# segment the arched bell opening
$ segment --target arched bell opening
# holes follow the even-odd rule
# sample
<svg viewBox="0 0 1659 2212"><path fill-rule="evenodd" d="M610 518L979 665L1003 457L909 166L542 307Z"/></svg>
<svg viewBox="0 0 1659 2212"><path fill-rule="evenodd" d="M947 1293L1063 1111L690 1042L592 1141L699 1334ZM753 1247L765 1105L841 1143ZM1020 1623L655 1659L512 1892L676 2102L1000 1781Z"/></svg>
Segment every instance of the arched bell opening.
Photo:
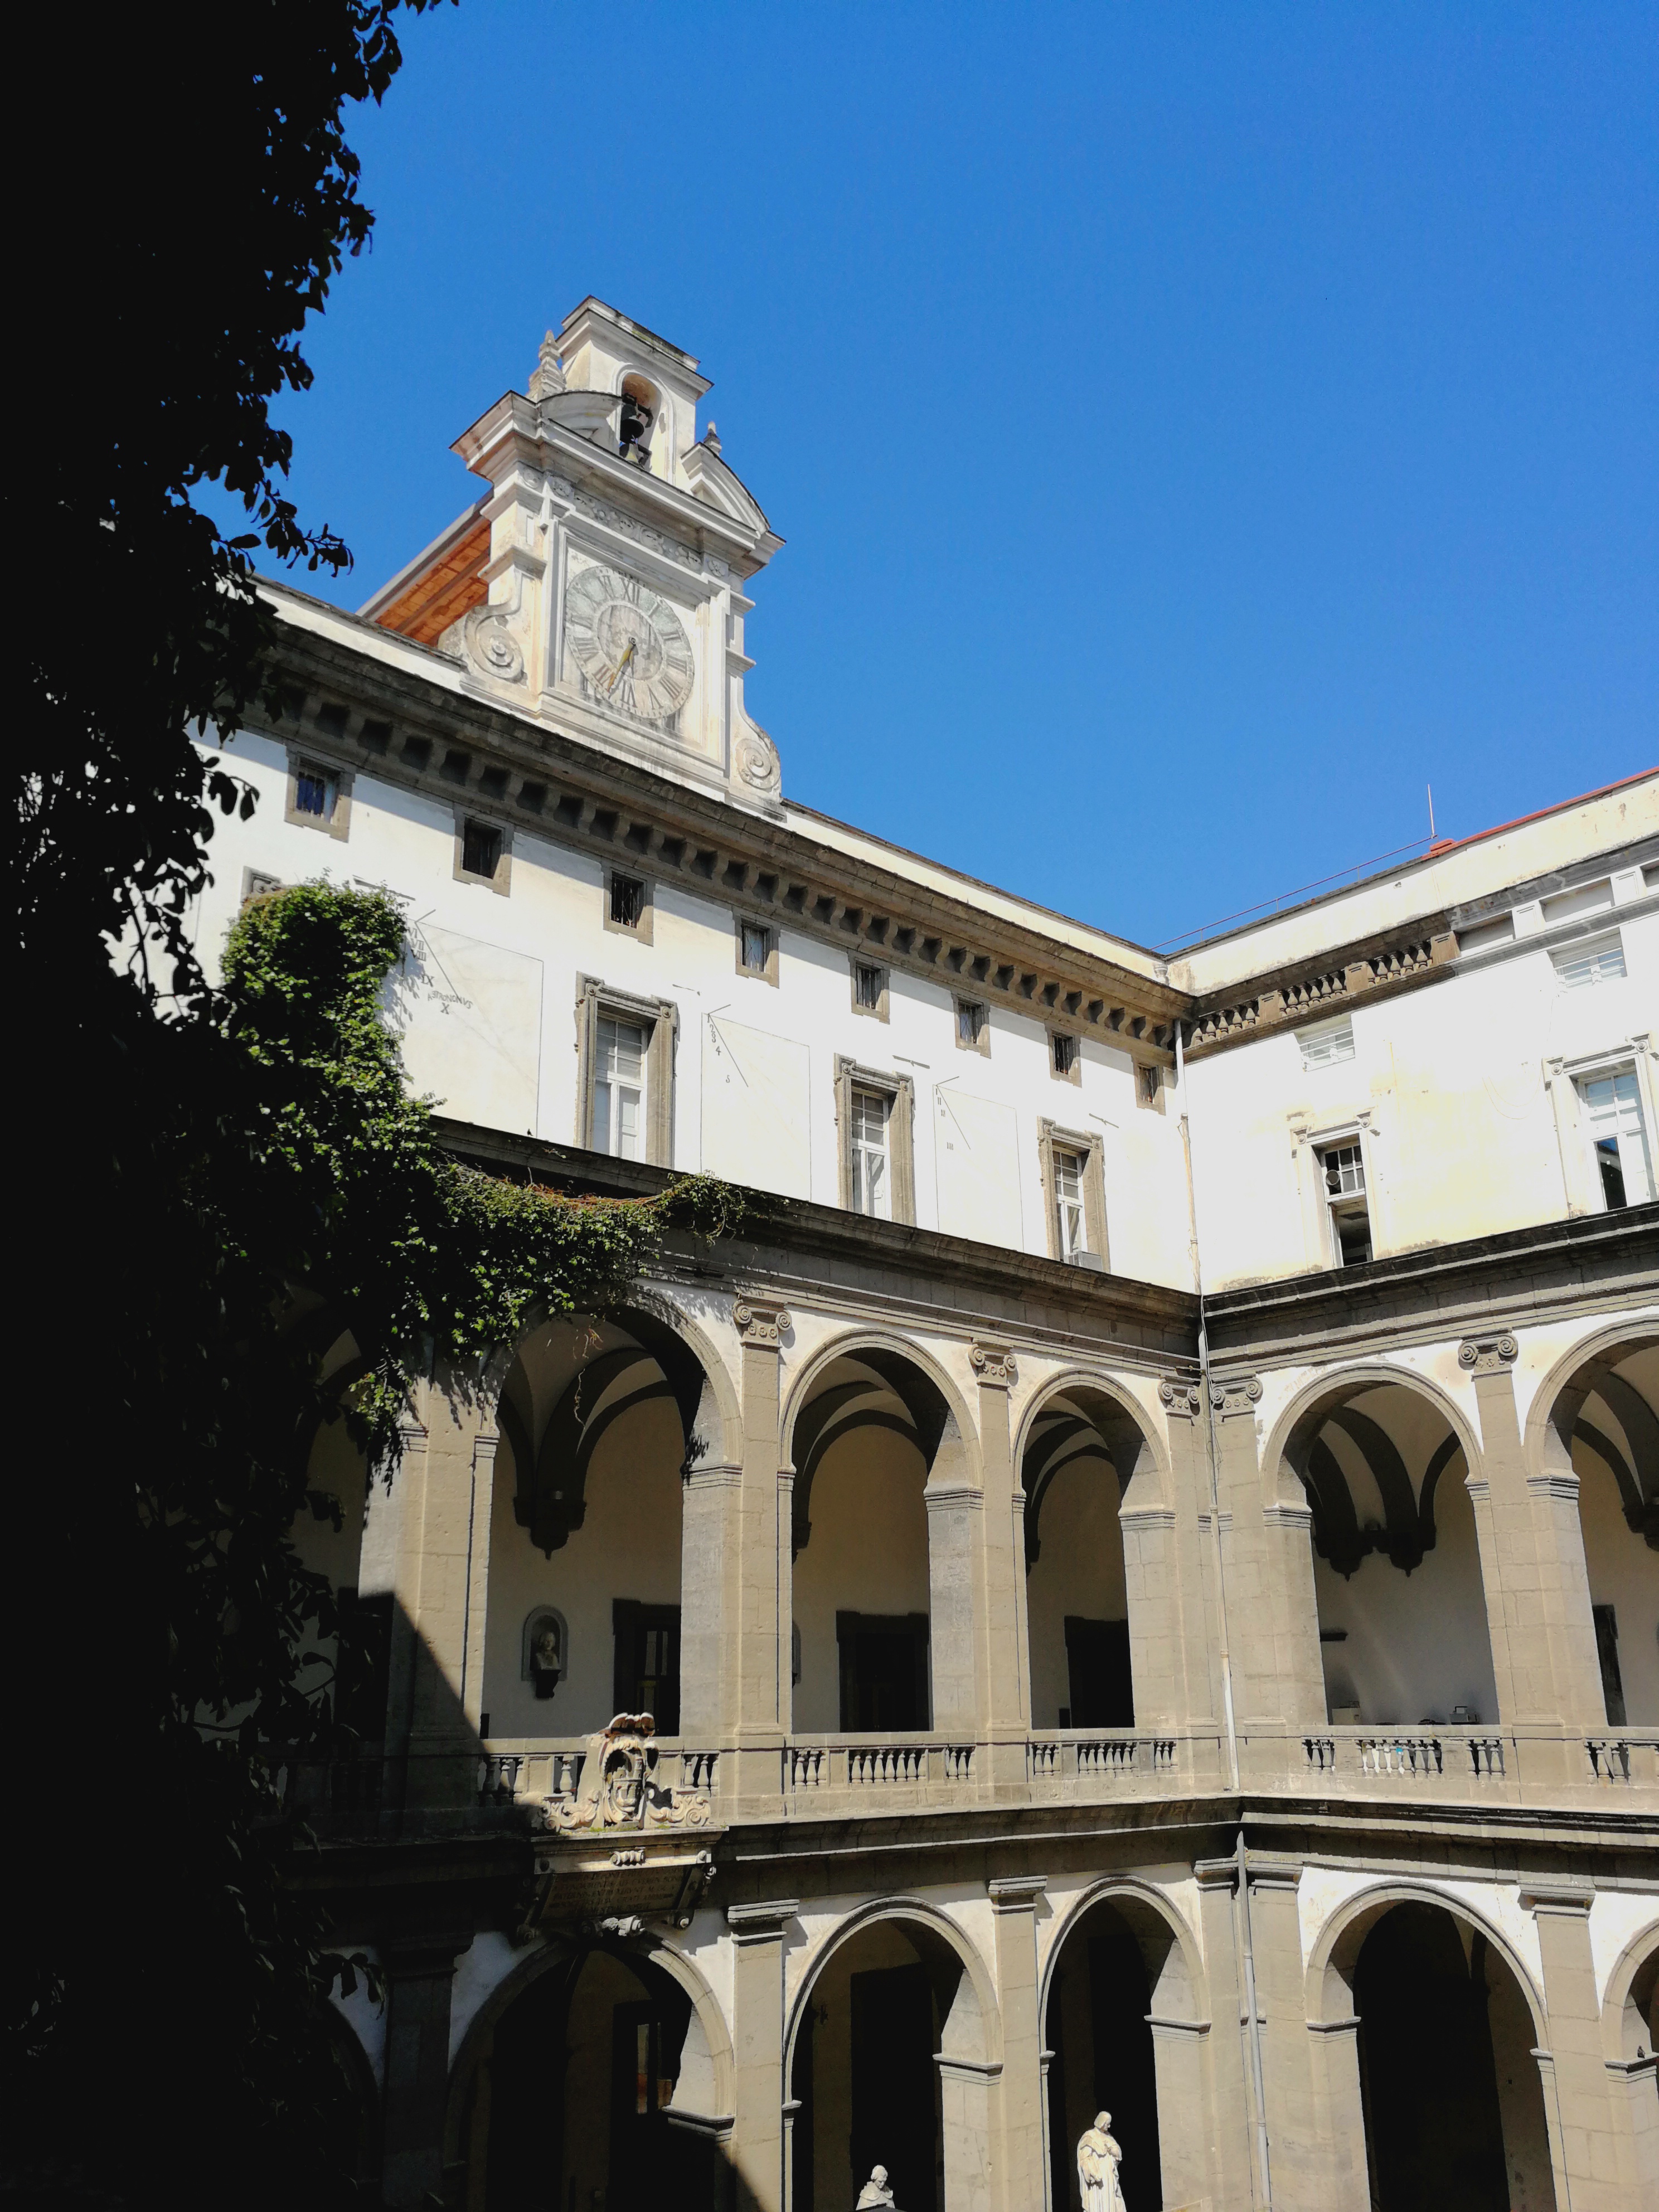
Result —
<svg viewBox="0 0 1659 2212"><path fill-rule="evenodd" d="M825 1952L793 2008L788 2055L790 2111L787 2148L792 2212L844 2212L880 2165L901 2212L952 2212L978 2198L989 2163L990 2000L984 1975L970 1968L961 1936L915 1910L882 1908L870 1914Z"/></svg>
<svg viewBox="0 0 1659 2212"><path fill-rule="evenodd" d="M1545 2212L1555 2207L1551 2148L1538 2063L1539 2030L1533 2008L1504 1957L1480 1927L1431 1903L1401 1902L1387 1909L1368 1926L1349 1970L1358 2022L1358 2057L1371 2201L1380 2212Z"/></svg>
<svg viewBox="0 0 1659 2212"><path fill-rule="evenodd" d="M1120 1508L1146 1446L1142 1431L1124 1407L1109 1394L1076 1385L1046 1403L1030 1426L1022 1456L1032 1725L1036 1728L1132 1728L1136 1719L1127 1580Z"/></svg>
<svg viewBox="0 0 1659 2212"><path fill-rule="evenodd" d="M489 1740L588 1735L620 1711L652 1713L659 1735L678 1734L681 1701L680 1592L684 1480L714 1444L720 1431L698 1357L664 1319L633 1308L601 1321L558 1319L537 1330L520 1348L501 1391L491 1527L489 1595L483 1705Z"/></svg>
<svg viewBox="0 0 1659 2212"><path fill-rule="evenodd" d="M928 1729L935 1706L927 1484L959 1442L944 1394L921 1367L895 1350L866 1345L828 1362L793 1419L792 1535L793 1627L799 1637L792 1714L796 1732L907 1732Z"/></svg>
<svg viewBox="0 0 1659 2212"><path fill-rule="evenodd" d="M710 2209L716 2201L718 2149L713 2128L685 2124L684 2088L708 2069L702 2025L686 1989L642 1951L617 1943L581 1943L557 1956L476 2039L463 2079L457 2081L458 2159L466 2179L456 2199L475 2212L518 2212L526 2206L605 2208L605 2212L645 2212L661 2202Z"/></svg>
<svg viewBox="0 0 1659 2212"><path fill-rule="evenodd" d="M1283 1451L1311 1505L1314 1578L1328 1719L1334 1723L1471 1725L1495 1723L1498 1717L1485 1592L1465 1444L1435 1399L1407 1385L1360 1378L1331 1387L1297 1419Z"/></svg>
<svg viewBox="0 0 1659 2212"><path fill-rule="evenodd" d="M1609 1726L1650 1726L1659 1721L1659 1339L1650 1334L1607 1345L1577 1367L1554 1395L1546 1439L1546 1460L1565 1455L1578 1480L1578 1504L1604 1705Z"/></svg>

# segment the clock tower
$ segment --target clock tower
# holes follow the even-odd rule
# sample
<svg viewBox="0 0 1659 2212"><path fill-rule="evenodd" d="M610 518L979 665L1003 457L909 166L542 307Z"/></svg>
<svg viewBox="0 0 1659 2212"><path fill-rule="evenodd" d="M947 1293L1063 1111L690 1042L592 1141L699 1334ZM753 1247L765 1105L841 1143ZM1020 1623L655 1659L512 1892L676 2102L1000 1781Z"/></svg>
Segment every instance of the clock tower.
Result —
<svg viewBox="0 0 1659 2212"><path fill-rule="evenodd" d="M360 610L366 617L431 646L454 663L462 685L611 750L767 811L781 803L777 750L744 709L746 586L781 545L756 500L726 462L712 422L698 434L697 410L711 387L694 357L592 296L546 336L526 392L508 392L461 435L453 449L489 488L483 499Z"/></svg>

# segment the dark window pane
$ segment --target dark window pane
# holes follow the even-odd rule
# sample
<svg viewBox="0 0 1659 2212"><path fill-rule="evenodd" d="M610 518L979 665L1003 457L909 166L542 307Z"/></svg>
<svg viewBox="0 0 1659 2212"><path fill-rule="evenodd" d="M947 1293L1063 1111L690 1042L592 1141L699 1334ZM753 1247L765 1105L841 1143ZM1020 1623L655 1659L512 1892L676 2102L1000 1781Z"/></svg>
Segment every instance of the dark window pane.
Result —
<svg viewBox="0 0 1659 2212"><path fill-rule="evenodd" d="M463 836L463 867L466 872L494 878L502 851L502 834L497 827L479 822L467 821Z"/></svg>
<svg viewBox="0 0 1659 2212"><path fill-rule="evenodd" d="M613 874L611 883L611 919L614 924L629 927L636 927L642 916L645 888L642 881L625 875Z"/></svg>
<svg viewBox="0 0 1659 2212"><path fill-rule="evenodd" d="M1605 1203L1609 1209L1623 1208L1628 1203L1625 1181L1616 1139L1606 1139L1596 1142L1595 1152Z"/></svg>
<svg viewBox="0 0 1659 2212"><path fill-rule="evenodd" d="M296 790L295 805L297 811L322 817L329 814L328 780L323 770L309 766L302 766L296 771Z"/></svg>

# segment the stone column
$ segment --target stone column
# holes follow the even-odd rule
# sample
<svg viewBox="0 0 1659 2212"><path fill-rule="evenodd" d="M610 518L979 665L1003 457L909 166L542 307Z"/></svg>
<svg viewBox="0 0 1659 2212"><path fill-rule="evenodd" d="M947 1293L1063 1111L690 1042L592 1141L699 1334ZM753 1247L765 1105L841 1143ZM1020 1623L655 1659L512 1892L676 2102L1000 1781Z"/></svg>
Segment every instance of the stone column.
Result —
<svg viewBox="0 0 1659 2212"><path fill-rule="evenodd" d="M1172 2208L1197 2205L1212 2194L1212 2155L1214 2148L1207 2065L1210 2022L1161 2016L1155 2009L1147 2019L1152 2034L1159 2129L1159 2155L1163 2203Z"/></svg>
<svg viewBox="0 0 1659 2212"><path fill-rule="evenodd" d="M1004 2212L1024 2212L1038 2192L1034 2185L1044 2172L1042 2033L1035 1928L1036 1905L1048 1886L1046 1875L1024 1875L988 1881L987 1891L993 1905L996 1968L1003 2039L1003 2063L1000 2081L1000 2152L994 2166L1001 2183L995 2199Z"/></svg>
<svg viewBox="0 0 1659 2212"><path fill-rule="evenodd" d="M729 2147L734 2169L736 2212L781 2212L784 2201L784 2109L788 2088L783 2075L784 2032L783 1944L787 1925L799 1912L799 1901L791 1899L727 1907L726 1919L733 1946L733 2035L735 2118Z"/></svg>
<svg viewBox="0 0 1659 2212"><path fill-rule="evenodd" d="M934 1457L924 1493L928 1534L931 1728L969 1745L981 1741L988 1695L988 1657L985 1646L985 1571L984 1491L974 1478L966 1443L951 1414ZM969 1357L984 1362L994 1379L981 1383L981 1400L993 1399L992 1419L1001 1418L1003 1461L1007 1462L1006 1389L1012 1378L1006 1354L975 1345ZM1005 1476L1006 1516L1012 1516L1012 1480Z"/></svg>
<svg viewBox="0 0 1659 2212"><path fill-rule="evenodd" d="M1359 2021L1349 2008L1333 2020L1309 2021L1316 2142L1324 2161L1323 2201L1334 2212L1369 2212L1370 2196L1358 2049Z"/></svg>
<svg viewBox="0 0 1659 2212"><path fill-rule="evenodd" d="M1249 1905L1268 2134L1273 2204L1276 2212L1330 2212L1326 2164L1313 2091L1298 1907L1301 1866L1251 1853L1248 1860Z"/></svg>
<svg viewBox="0 0 1659 2212"><path fill-rule="evenodd" d="M1510 1372L1518 1350L1512 1334L1465 1340L1458 1360L1474 1382L1480 1428L1481 1465L1471 1479L1501 1720L1571 1729L1601 1726L1605 1717L1577 1505L1577 1483L1570 1468L1547 1468L1536 1478L1528 1477ZM1582 1747L1533 1742L1522 1748L1522 1779L1551 1782L1581 1779Z"/></svg>
<svg viewBox="0 0 1659 2212"><path fill-rule="evenodd" d="M1198 1887L1206 1972L1211 1998L1210 2065L1212 2130L1209 2148L1210 2190L1216 2207L1244 2208L1261 2201L1255 2172L1255 2122L1248 2019L1237 1936L1237 1861L1230 1858L1196 1862L1194 1870Z"/></svg>
<svg viewBox="0 0 1659 2212"><path fill-rule="evenodd" d="M467 1932L395 1939L385 1950L387 2015L382 2138L382 2186L385 2200L392 2207L416 2207L443 2200L443 2148L448 2082L451 2001L456 1959L472 1940Z"/></svg>
<svg viewBox="0 0 1659 2212"><path fill-rule="evenodd" d="M1613 2085L1602 2054L1597 1980L1588 1924L1595 1892L1589 1881L1569 1879L1520 1888L1520 1903L1534 1915L1543 1967L1548 2060L1552 2063L1560 2117L1559 2142L1551 2144L1559 2163L1556 2194L1576 2212L1637 2212L1654 2201L1625 2185L1621 2170L1633 2168L1633 2145L1626 2136L1626 2112L1608 2094Z"/></svg>
<svg viewBox="0 0 1659 2212"><path fill-rule="evenodd" d="M1136 1726L1158 1725L1181 1735L1216 1728L1216 1714L1206 1631L1204 1536L1200 1511L1210 1505L1210 1481L1200 1390L1182 1379L1161 1383L1159 1397L1166 1411L1170 1468L1167 1499L1153 1512L1130 1505L1121 1515L1127 1568L1133 1549L1146 1628L1138 1641L1145 1651L1146 1691L1136 1674ZM1194 1780L1212 1786L1221 1780L1212 1757ZM1131 1635L1135 1638L1135 1599L1131 1595ZM1151 1447L1142 1446L1143 1463Z"/></svg>
<svg viewBox="0 0 1659 2212"><path fill-rule="evenodd" d="M1240 1729L1243 1780L1270 1786L1289 1773L1300 1779L1303 1756L1292 1740L1297 1731L1323 1728L1327 1719L1311 1552L1311 1510L1293 1476L1294 1497L1280 1494L1287 1477L1260 1465L1255 1409L1263 1392L1259 1377L1249 1376L1212 1381L1210 1397L1216 1442L1234 1692ZM1247 1740L1249 1721L1265 1723L1266 1747L1257 1749Z"/></svg>
<svg viewBox="0 0 1659 2212"><path fill-rule="evenodd" d="M732 1462L710 1462L690 1468L683 1491L681 1579L681 1736L689 1749L732 1748L736 1732L735 1698L738 1668L742 1466Z"/></svg>
<svg viewBox="0 0 1659 2212"><path fill-rule="evenodd" d="M740 1339L743 1441L738 1529L736 1676L733 1710L737 1736L738 1788L745 1802L768 1798L781 1803L781 1759L786 1717L781 1707L779 1643L781 1622L779 1498L781 1334L790 1327L790 1315L776 1302L743 1297L733 1304L733 1319Z"/></svg>
<svg viewBox="0 0 1659 2212"><path fill-rule="evenodd" d="M979 1779L1000 1793L1023 1792L1026 1783L1026 1749L1030 1720L1024 1636L1024 1580L1023 1516L1017 1515L1009 1416L1009 1392L1018 1377L1015 1358L1006 1348L975 1341L969 1358L979 1383L977 1412L982 1488L979 1528L982 1554L984 1633L975 1657L975 1702L986 1741L989 1772Z"/></svg>

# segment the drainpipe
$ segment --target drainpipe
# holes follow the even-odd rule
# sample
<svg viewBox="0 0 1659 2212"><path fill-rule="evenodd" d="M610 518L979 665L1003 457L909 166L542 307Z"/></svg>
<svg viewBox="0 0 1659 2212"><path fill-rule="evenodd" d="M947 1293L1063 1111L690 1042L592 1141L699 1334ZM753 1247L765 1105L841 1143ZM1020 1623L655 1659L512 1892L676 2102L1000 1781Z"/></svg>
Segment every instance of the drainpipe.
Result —
<svg viewBox="0 0 1659 2212"><path fill-rule="evenodd" d="M1242 1791L1231 1662L1218 1477L1218 1452L1203 1291L1184 1059L1184 1025L1177 1020L1175 1036L1176 1081L1188 1203L1190 1249L1194 1281L1199 1301L1198 1354L1212 1502L1211 1523L1214 1549L1220 1636L1220 1664L1231 1794L1237 1799ZM1245 1837L1241 1817L1236 1841L1237 1883L1235 1912L1240 1945L1255 2120L1256 2149L1265 2212L1272 2212L1271 2176L1260 2021L1255 1983Z"/></svg>

